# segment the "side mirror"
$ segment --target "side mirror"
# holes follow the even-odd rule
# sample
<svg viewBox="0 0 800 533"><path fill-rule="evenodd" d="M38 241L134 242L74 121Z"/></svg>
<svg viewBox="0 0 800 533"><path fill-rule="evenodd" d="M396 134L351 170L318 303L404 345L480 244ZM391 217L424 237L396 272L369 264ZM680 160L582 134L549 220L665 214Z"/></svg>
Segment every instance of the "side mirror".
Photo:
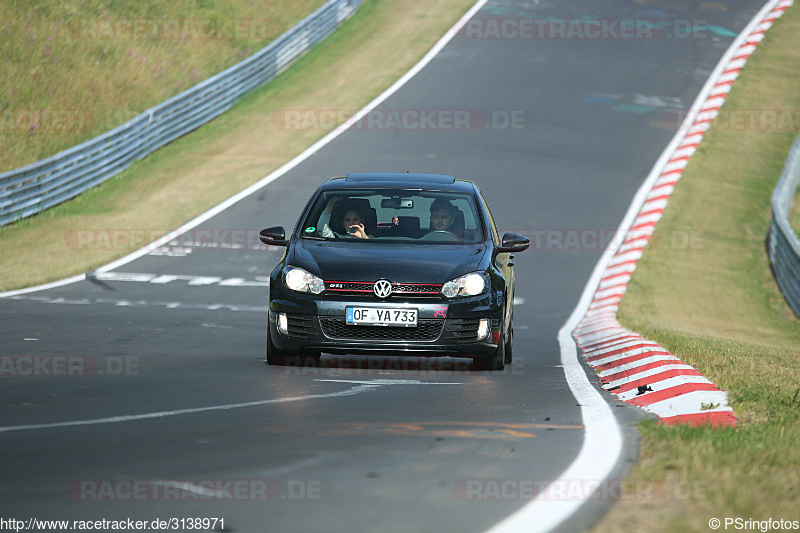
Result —
<svg viewBox="0 0 800 533"><path fill-rule="evenodd" d="M529 248L530 244L530 240L526 237L515 233L505 233L502 238L502 244L494 250L498 253L514 253L523 251Z"/></svg>
<svg viewBox="0 0 800 533"><path fill-rule="evenodd" d="M259 238L262 243L273 246L288 246L288 243L285 239L285 229L280 226L276 227L273 227L261 230L259 234Z"/></svg>

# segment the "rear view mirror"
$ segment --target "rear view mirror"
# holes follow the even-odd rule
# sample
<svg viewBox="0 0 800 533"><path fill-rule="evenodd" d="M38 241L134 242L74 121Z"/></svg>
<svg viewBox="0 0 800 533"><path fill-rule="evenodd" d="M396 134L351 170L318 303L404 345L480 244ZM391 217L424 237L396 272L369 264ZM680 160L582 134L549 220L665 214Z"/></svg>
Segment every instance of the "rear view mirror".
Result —
<svg viewBox="0 0 800 533"><path fill-rule="evenodd" d="M381 208L396 209L412 209L414 204L412 199L405 199L398 197L393 197L391 198L386 198L382 199L381 204Z"/></svg>

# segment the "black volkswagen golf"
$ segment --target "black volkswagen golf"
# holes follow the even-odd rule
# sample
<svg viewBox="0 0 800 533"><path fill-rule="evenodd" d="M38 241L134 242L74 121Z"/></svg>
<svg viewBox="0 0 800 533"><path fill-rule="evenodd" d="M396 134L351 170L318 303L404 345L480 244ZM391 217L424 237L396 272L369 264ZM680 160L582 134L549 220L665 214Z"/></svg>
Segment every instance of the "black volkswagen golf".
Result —
<svg viewBox="0 0 800 533"><path fill-rule="evenodd" d="M500 238L488 207L474 183L443 175L401 173L351 174L324 182L311 198L292 234L287 237L283 227L268 228L259 232L262 243L288 248L270 276L266 353L268 364L284 364L288 357L319 357L322 353L473 357L480 368L499 370L512 361L514 284L513 253L527 249L530 243L526 237L508 232Z"/></svg>

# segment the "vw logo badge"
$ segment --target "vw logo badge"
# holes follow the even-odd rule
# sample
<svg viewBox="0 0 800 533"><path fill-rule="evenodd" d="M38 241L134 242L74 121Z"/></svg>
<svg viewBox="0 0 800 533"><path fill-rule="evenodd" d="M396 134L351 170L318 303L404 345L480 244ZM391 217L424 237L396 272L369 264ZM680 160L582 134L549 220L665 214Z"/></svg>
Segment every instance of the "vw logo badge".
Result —
<svg viewBox="0 0 800 533"><path fill-rule="evenodd" d="M374 294L379 298L386 298L391 295L392 289L392 284L387 280L383 279L375 282L373 289Z"/></svg>

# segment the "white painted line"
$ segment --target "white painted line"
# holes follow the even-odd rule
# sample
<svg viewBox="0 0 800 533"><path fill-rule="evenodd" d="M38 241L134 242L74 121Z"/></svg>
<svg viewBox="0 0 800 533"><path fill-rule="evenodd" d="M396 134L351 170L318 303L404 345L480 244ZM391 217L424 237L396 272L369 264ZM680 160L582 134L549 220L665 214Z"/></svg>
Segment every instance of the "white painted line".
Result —
<svg viewBox="0 0 800 533"><path fill-rule="evenodd" d="M257 276L252 280L246 280L243 278L226 278L211 276L205 276L170 274L134 273L118 272L107 272L90 276L93 278L101 281L122 282L131 282L157 284L168 284L176 281L187 282L189 286L204 286L211 285L227 287L268 287L270 278Z"/></svg>
<svg viewBox="0 0 800 533"><path fill-rule="evenodd" d="M61 297L56 298L41 296L27 296L23 295L10 297L11 300L22 300L50 304L73 305L85 305L102 304L113 305L117 307L162 307L168 309L224 310L243 312L250 312L267 313L268 306L248 306L236 304L223 304L219 303L211 304L198 304L179 302L166 302L138 300L108 299L94 299L88 298L68 299Z"/></svg>
<svg viewBox="0 0 800 533"><path fill-rule="evenodd" d="M710 412L729 411L727 395L724 391L696 391L677 396L672 398L651 404L643 407L647 411L654 413L663 418L673 416L688 414L694 414Z"/></svg>
<svg viewBox="0 0 800 533"><path fill-rule="evenodd" d="M593 344L606 338L608 343L614 339L628 335L623 331L611 334L607 331L603 331L595 334L582 335L579 340L580 340L581 344L586 345Z"/></svg>
<svg viewBox="0 0 800 533"><path fill-rule="evenodd" d="M697 370L695 368L685 364L674 364L672 365L666 365L633 374L617 380L606 383L603 385L607 390L627 384L634 381L638 381L658 374L675 370Z"/></svg>
<svg viewBox="0 0 800 533"><path fill-rule="evenodd" d="M350 396L374 390L381 385L377 384L365 384L350 388L346 390L333 393L280 398L232 404L227 404L212 406L131 415L127 415L85 420L0 427L0 433L45 429L54 429L58 428L131 422L156 419L215 411L223 411L251 407L307 400Z"/></svg>
<svg viewBox="0 0 800 533"><path fill-rule="evenodd" d="M623 447L621 430L610 407L588 379L577 354L577 347L571 335L585 315L592 299L594 291L617 244L608 247L601 260L596 266L574 310L558 334L562 363L569 387L580 405L585 431L583 444L577 456L569 466L550 486L560 483L568 484L573 480L604 480L610 476L621 456ZM552 530L573 514L587 501L591 500L594 490L567 500L554 500L547 497L548 491L545 487L536 498L489 530L490 533L526 533Z"/></svg>
<svg viewBox="0 0 800 533"><path fill-rule="evenodd" d="M5 298L37 291L47 290L75 283L86 279L86 274L84 273L57 281L40 285L34 287L21 289L0 293L0 298Z"/></svg>
<svg viewBox="0 0 800 533"><path fill-rule="evenodd" d="M680 375L678 376L670 377L663 380L647 384L652 389L652 393L683 385L690 384L714 384L702 375ZM633 399L639 396L637 389L623 392L617 395L620 400L625 401Z"/></svg>
<svg viewBox="0 0 800 533"><path fill-rule="evenodd" d="M680 359L673 355L654 355L656 356L649 357L630 363L599 372L599 377L603 378L631 371L639 367L658 362L665 361L680 361Z"/></svg>
<svg viewBox="0 0 800 533"><path fill-rule="evenodd" d="M460 382L427 382L416 380L409 380L387 379L378 378L370 380L359 380L337 379L330 378L332 379L314 379L314 381L329 382L336 382L356 384L375 385L460 385Z"/></svg>
<svg viewBox="0 0 800 533"><path fill-rule="evenodd" d="M645 353L658 352L661 354L666 354L668 353L663 347L653 342L652 344L637 348L601 359L592 361L588 364L594 368L630 357L631 357ZM637 346L642 346L644 343L637 343ZM591 356L600 355L592 353Z"/></svg>

